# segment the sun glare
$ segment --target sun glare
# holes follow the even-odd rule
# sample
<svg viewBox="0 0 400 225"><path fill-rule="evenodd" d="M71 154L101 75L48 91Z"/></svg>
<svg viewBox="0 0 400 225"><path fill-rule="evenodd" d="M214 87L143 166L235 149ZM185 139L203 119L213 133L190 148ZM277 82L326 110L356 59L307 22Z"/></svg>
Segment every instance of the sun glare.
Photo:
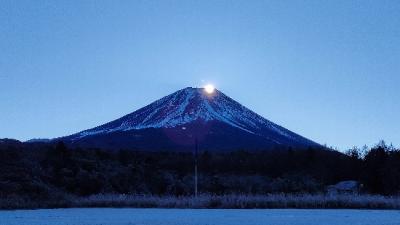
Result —
<svg viewBox="0 0 400 225"><path fill-rule="evenodd" d="M215 88L212 84L206 84L208 85L204 86L205 91L209 94L212 94L214 92Z"/></svg>

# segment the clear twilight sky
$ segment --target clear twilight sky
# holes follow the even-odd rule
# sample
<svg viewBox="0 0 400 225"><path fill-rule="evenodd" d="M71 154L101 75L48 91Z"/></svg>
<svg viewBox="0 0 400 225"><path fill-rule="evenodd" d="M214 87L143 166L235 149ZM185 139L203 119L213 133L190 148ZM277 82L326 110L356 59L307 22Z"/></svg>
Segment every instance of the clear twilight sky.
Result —
<svg viewBox="0 0 400 225"><path fill-rule="evenodd" d="M400 1L348 1L167 1L30 1L0 0L0 138L15 138L21 140L64 136L108 122L142 107L161 97L188 86L197 87L212 83L222 92L266 118L314 141L344 150L353 146L373 145L381 139L400 147Z"/></svg>

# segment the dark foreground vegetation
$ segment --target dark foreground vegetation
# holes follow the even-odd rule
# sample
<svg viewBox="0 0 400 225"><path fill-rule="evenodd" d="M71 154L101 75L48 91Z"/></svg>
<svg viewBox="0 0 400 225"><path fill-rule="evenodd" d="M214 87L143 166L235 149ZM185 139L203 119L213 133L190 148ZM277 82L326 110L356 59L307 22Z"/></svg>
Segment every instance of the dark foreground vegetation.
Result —
<svg viewBox="0 0 400 225"><path fill-rule="evenodd" d="M162 207L233 208L284 208L288 207L305 208L400 208L399 198L389 196L398 196L400 189L400 150L381 143L370 149L353 149L344 154L324 148L318 149L294 149L288 148L257 152L240 151L220 153L200 152L198 157L199 173L199 190L202 194L197 198L193 197L193 153L153 152L144 152L124 150L116 151L109 151L97 149L69 149L62 143L52 144L24 143L2 139L0 143L0 208L78 207L94 206L137 207ZM346 180L359 181L358 190L354 193L332 195L326 192L327 186Z"/></svg>
<svg viewBox="0 0 400 225"><path fill-rule="evenodd" d="M340 194L336 195L316 194L231 194L218 195L202 194L197 197L192 195L184 196L178 196L166 195L162 196L148 195L102 194L87 196L79 196L65 195L62 199L43 201L35 201L31 199L13 198L8 198L0 199L0 203L3 209L7 209L28 208L32 209L39 208L55 208L108 207L112 207L121 208L125 207L140 208L213 208L236 209L275 208L292 208L315 209L400 209L400 197L373 195L368 195Z"/></svg>

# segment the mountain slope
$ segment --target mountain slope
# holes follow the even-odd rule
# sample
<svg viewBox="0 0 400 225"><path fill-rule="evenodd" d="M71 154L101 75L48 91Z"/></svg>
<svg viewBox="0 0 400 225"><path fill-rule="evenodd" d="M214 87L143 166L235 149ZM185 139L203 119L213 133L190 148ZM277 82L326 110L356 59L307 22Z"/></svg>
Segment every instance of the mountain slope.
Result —
<svg viewBox="0 0 400 225"><path fill-rule="evenodd" d="M210 94L202 88L193 88L189 87L178 91L156 101L132 113L105 124L61 139L71 144L88 147L99 147L115 149L124 148L131 148L151 150L183 150L194 144L196 138L202 149L219 150L240 149L267 149L277 146L307 147L319 145L311 141L263 118L217 90Z"/></svg>

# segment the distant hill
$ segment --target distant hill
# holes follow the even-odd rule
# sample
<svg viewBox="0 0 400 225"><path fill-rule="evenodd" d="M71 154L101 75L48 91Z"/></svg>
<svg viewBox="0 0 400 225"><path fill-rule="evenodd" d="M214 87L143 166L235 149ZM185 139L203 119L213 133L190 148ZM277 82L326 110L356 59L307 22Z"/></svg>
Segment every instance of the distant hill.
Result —
<svg viewBox="0 0 400 225"><path fill-rule="evenodd" d="M35 143L39 142L43 143L47 143L52 141L51 139L39 138L35 138L33 139L28 140L25 142L30 143Z"/></svg>

